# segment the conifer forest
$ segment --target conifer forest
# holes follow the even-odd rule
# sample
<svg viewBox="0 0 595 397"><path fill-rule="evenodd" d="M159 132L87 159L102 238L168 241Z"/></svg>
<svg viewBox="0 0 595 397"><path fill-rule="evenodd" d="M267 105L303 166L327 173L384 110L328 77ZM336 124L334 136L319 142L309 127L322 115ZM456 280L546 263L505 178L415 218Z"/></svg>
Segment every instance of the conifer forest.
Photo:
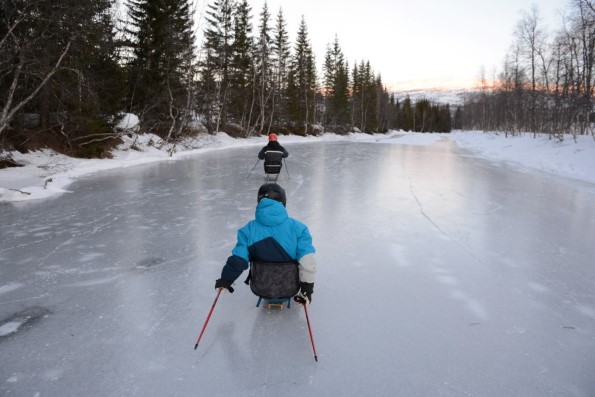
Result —
<svg viewBox="0 0 595 397"><path fill-rule="evenodd" d="M343 134L353 131L380 133L395 129L423 132L449 132L453 129L475 129L554 134L593 134L593 64L595 60L595 9L592 0L570 0L558 31L548 31L541 23L537 6L527 10L519 21L500 71L480 71L478 89L466 95L463 105L454 106L425 99L396 98L370 60L358 59L358 54L344 54L339 37L329 37L325 54L314 54L305 15L294 32L289 32L283 10L253 9L248 0L212 0L200 11L193 0L3 0L0 6L0 152L12 150L26 151L46 147L77 157L104 157L125 133L154 133L167 143L201 133L225 132L235 138L271 133L317 135L327 131ZM139 130L129 131L117 128L122 116L129 113L139 116ZM415 62L404 54L395 57L395 62ZM398 40L386 48L398 54ZM382 40L370 34L369 40ZM431 43L420 43L430 50Z"/></svg>

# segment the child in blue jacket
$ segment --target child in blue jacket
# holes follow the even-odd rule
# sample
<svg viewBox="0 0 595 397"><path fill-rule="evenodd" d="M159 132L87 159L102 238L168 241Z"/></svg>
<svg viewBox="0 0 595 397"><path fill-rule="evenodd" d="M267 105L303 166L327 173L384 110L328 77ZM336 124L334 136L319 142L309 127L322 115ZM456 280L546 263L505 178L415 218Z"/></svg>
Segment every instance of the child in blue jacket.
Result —
<svg viewBox="0 0 595 397"><path fill-rule="evenodd" d="M316 269L316 262L314 257L315 249L312 243L312 238L306 225L295 219L289 217L286 208L286 195L284 189L276 183L266 183L259 188L255 218L240 229L237 234L237 242L221 273L221 278L216 281L215 288L224 288L233 293L232 285L244 270L248 269L250 262L254 260L273 263L292 262L297 262L299 271L300 292L310 303L312 298Z"/></svg>

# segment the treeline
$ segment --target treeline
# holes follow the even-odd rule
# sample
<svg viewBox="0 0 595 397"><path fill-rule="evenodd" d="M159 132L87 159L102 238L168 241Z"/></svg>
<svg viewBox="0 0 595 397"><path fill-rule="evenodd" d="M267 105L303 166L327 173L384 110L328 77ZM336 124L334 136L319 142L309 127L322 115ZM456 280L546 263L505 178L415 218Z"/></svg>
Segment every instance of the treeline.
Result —
<svg viewBox="0 0 595 397"><path fill-rule="evenodd" d="M87 0L83 2L75 0L2 0L0 8L0 148L15 148L23 150L30 147L47 146L66 152L70 151L89 156L100 154L104 142L113 138L117 115L124 109L125 81L124 69L120 61L120 52L111 2L100 0Z"/></svg>
<svg viewBox="0 0 595 397"><path fill-rule="evenodd" d="M593 92L595 52L595 3L590 0L571 0L562 20L561 29L549 33L540 17L538 7L533 7L524 13L517 24L512 45L504 61L502 70L489 82L484 70L481 74L482 90L468 97L455 122L465 129L498 130L513 134L521 132L549 133L562 139L564 133L581 134L594 134Z"/></svg>
<svg viewBox="0 0 595 397"><path fill-rule="evenodd" d="M282 9L273 17L265 3L254 25L248 0L215 0L208 6L201 29L205 36L199 45L194 21L197 14L189 0L125 0L125 10L118 8L116 0L3 0L0 7L0 150L16 149L21 150L45 146L73 155L91 157L106 155L124 131L116 128L124 112L139 115L141 133L153 132L168 142L199 132L224 131L235 137L269 133L319 134L324 131L343 133L348 131L383 132L393 128L420 131L450 131L450 110L425 101L412 102L408 99L400 103L390 94L368 60L348 63L337 38L327 47L321 72L317 71L316 58L309 40L306 22L302 17L294 43L289 42L287 26Z"/></svg>

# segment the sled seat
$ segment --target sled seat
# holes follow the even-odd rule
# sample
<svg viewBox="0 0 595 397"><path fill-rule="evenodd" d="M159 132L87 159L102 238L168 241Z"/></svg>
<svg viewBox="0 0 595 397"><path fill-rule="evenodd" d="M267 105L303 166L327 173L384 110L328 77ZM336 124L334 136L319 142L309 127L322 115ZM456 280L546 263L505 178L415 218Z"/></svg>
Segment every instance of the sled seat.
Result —
<svg viewBox="0 0 595 397"><path fill-rule="evenodd" d="M275 263L252 260L250 263L250 271L245 283L249 285L253 293L259 297L256 307L259 307L263 299L270 307L282 307L286 302L289 309L291 298L297 294L300 288L298 263L294 261L290 262Z"/></svg>

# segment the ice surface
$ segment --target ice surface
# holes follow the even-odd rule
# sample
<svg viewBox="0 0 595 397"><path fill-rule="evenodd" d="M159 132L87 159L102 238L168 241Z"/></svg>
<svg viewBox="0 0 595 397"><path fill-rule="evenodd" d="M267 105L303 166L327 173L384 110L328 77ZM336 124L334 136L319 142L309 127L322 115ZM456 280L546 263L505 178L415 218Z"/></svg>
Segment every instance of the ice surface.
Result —
<svg viewBox="0 0 595 397"><path fill-rule="evenodd" d="M426 146L339 142L290 143L290 156L278 182L287 189L289 214L309 225L317 251L319 271L310 313L319 361L314 361L303 309L298 306L282 310L255 307L257 299L239 277L235 294L222 294L197 351L192 349L215 296L214 283L235 242L235 231L253 217L257 189L264 180L261 163L247 179L259 149L252 147L213 151L189 159L111 171L80 180L69 186L70 194L55 198L0 206L0 328L14 331L0 334L0 395L24 396L332 396L592 396L595 389L595 267L595 189L593 185L519 170L500 162L482 160L445 139Z"/></svg>

